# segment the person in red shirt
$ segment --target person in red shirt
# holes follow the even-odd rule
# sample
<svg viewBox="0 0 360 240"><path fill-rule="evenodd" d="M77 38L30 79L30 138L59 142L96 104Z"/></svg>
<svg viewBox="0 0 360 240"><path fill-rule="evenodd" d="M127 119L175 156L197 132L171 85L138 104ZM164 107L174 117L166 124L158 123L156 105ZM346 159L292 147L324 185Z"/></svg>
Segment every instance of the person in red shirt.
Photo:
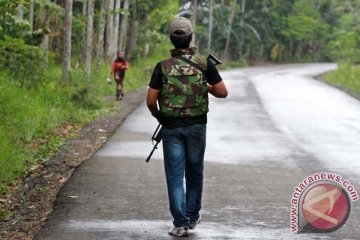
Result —
<svg viewBox="0 0 360 240"><path fill-rule="evenodd" d="M124 98L123 87L123 83L125 76L125 69L126 71L129 67L129 65L125 58L125 56L124 52L119 52L117 57L113 63L112 66L109 78L111 79L113 74L116 84L116 100L122 100L123 96Z"/></svg>

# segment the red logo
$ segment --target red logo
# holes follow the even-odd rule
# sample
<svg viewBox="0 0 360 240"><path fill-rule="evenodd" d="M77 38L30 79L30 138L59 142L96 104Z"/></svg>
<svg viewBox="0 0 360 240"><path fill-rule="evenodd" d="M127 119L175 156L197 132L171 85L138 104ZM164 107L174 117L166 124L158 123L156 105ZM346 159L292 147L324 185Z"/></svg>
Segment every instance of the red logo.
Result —
<svg viewBox="0 0 360 240"><path fill-rule="evenodd" d="M325 232L329 232L334 231L342 226L347 220L349 216L351 206L350 204L350 200L346 192L342 188L337 186L330 183L322 183L318 184L314 184L306 193L302 199L301 205L303 214L303 216L309 225L319 231Z"/></svg>

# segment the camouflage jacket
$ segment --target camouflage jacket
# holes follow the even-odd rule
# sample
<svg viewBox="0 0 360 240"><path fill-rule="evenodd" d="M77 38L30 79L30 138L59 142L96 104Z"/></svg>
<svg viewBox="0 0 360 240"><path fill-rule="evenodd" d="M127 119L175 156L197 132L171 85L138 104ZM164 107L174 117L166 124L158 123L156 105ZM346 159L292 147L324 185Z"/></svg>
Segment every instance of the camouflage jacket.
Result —
<svg viewBox="0 0 360 240"><path fill-rule="evenodd" d="M197 68L176 57L180 55L183 57L188 59L195 63L205 70L207 69L207 60L194 54L195 52L195 48L189 48L186 53L176 49L170 51L172 56L173 57L161 62L161 69L163 76L163 85L160 91L159 102L160 112L162 116L169 117L192 117L199 116L208 112L208 91L207 82L204 73Z"/></svg>

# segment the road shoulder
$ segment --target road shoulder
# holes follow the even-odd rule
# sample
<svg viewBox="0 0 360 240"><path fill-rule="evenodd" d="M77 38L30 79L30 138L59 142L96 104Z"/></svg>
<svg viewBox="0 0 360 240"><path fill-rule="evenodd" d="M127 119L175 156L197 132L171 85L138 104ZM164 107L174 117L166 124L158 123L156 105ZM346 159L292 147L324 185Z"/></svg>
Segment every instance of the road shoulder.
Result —
<svg viewBox="0 0 360 240"><path fill-rule="evenodd" d="M86 125L80 130L76 138L67 141L57 154L46 163L40 166L29 174L18 186L14 192L7 199L3 199L0 203L2 211L7 211L12 212L10 216L0 223L0 239L32 239L36 234L52 211L53 204L60 189L65 185L79 165L91 157L96 151L100 149L107 140L123 122L126 118L145 98L146 90L143 88L136 91L129 92L122 101L119 102L119 110L109 116L100 117Z"/></svg>

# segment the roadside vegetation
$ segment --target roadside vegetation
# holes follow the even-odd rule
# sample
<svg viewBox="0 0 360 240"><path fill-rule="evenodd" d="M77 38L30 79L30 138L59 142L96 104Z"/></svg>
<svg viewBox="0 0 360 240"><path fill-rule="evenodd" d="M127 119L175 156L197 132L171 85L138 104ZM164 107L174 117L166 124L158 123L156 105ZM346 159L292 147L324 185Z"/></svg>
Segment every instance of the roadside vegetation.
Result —
<svg viewBox="0 0 360 240"><path fill-rule="evenodd" d="M55 154L68 138L76 136L76 132L85 124L97 117L112 113L118 109L115 99L115 83L107 84L106 79L109 75L111 61L115 58L116 51L108 52L104 51L100 59L92 59L90 75L86 71L83 43L86 39L81 35L86 27L86 17L80 12L82 4L74 2L74 19L72 28L74 37L79 36L72 41L73 48L72 61L65 80L61 45L62 39L58 34L62 31L62 22L65 17L64 12L64 1L58 5L50 1L36 1L35 6L33 1L2 1L0 3L0 135L0 196L9 193L13 185L20 181L26 174L47 161L51 156ZM145 86L149 79L152 69L158 60L167 56L170 45L167 38L158 34L157 41L147 53L145 57L138 57L143 53L139 50L133 49L132 53L133 57L129 58L130 67L126 74L124 86L126 92ZM139 35L139 46L144 49L145 40L143 35ZM169 12L163 16L166 23L176 12ZM94 44L91 48L92 56L97 55L96 41L94 37ZM100 11L94 16L98 24L101 16ZM33 25L29 21L30 11L33 11ZM96 1L96 6L100 9L100 1ZM52 24L51 30L43 26ZM99 29L93 29L94 34L98 34ZM115 14L111 11L106 11L110 16ZM84 1L85 7L91 1ZM174 5L168 1L167 7ZM139 7L147 8L146 3ZM178 8L176 3L174 9Z"/></svg>
<svg viewBox="0 0 360 240"><path fill-rule="evenodd" d="M358 100L360 97L360 65L356 65L349 63L340 63L338 69L334 71L330 72L325 75L325 81L329 82L329 83L348 91L357 96Z"/></svg>
<svg viewBox="0 0 360 240"><path fill-rule="evenodd" d="M102 64L98 73L94 73L90 80L86 80L85 71L77 70L71 73L71 79L68 84L64 84L61 77L61 68L54 63L49 63L41 77L27 73L16 72L16 75L10 70L0 72L0 144L1 148L0 155L0 194L7 193L12 183L20 178L39 163L43 163L54 154L67 138L75 136L76 130L98 116L108 114L117 109L117 105L115 101L115 83L107 84L105 80L109 74L110 68L108 64ZM164 58L166 54L160 55L155 55L146 59L132 60L130 69L128 70L124 87L126 92L145 86L149 79L152 68L160 58ZM37 68L37 63L32 59L33 68ZM29 61L25 59L22 63ZM15 71L17 66L13 66Z"/></svg>
<svg viewBox="0 0 360 240"><path fill-rule="evenodd" d="M360 13L360 5L359 1L344 1L349 8L349 9L339 16L338 25L334 26L333 33L327 46L327 53L330 58L338 63L338 69L329 73L324 76L324 80L349 92L350 92L360 98Z"/></svg>
<svg viewBox="0 0 360 240"><path fill-rule="evenodd" d="M168 22L177 14L191 19L194 27L194 44L203 56L213 53L225 63L222 67L236 67L264 63L315 62L339 62L339 69L325 76L325 80L360 93L359 65L360 61L360 3L356 0L293 0L289 1L267 0L181 0L177 1L167 0L148 1L134 0L35 0L0 0L0 195L8 193L14 183L18 182L34 167L45 162L69 138L75 136L78 129L96 117L108 114L117 108L114 100L115 84L109 85L105 82L110 70L110 65L118 51L124 51L130 64L125 81L125 92L147 85L152 70L158 60L167 57L171 47L168 37Z"/></svg>

